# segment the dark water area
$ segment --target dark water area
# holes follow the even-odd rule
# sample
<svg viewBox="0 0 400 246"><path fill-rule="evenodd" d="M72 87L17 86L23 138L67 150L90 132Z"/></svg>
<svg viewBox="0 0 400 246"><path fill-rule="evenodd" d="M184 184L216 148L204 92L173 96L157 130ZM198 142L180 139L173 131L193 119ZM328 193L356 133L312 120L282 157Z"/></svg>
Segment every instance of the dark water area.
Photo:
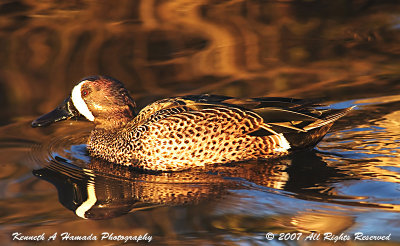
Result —
<svg viewBox="0 0 400 246"><path fill-rule="evenodd" d="M398 1L239 1L78 1L17 1L7 0L0 3L0 190L0 243L5 245L14 243L11 234L18 231L25 235L53 235L68 232L72 235L100 235L105 232L121 235L151 235L153 245L266 245L317 245L334 243L327 240L304 241L312 233L326 233L350 235L361 232L365 235L390 235L390 241L368 241L372 245L394 245L400 243L400 8ZM277 160L253 162L211 167L206 171L188 171L172 173L145 173L135 172L91 158L84 147L93 125L82 120L63 121L45 128L31 128L30 121L60 104L80 78L95 74L105 74L123 81L140 107L161 98L187 94L211 93L239 97L267 96L305 98L322 98L335 109L358 105L351 113L338 121L327 135L313 150L299 153ZM278 240L280 233L301 233L301 240L285 241ZM83 241L83 244L118 244L122 241ZM345 245L365 245L366 241L338 240ZM269 242L265 237L268 232L275 234L275 239ZM23 240L20 245L32 243ZM77 242L63 240L64 244Z"/></svg>

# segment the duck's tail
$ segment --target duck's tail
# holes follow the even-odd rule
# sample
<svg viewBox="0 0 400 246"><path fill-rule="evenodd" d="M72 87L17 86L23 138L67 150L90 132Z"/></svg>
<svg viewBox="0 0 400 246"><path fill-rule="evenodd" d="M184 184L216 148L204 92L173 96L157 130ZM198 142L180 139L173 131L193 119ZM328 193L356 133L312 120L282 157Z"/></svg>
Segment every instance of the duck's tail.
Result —
<svg viewBox="0 0 400 246"><path fill-rule="evenodd" d="M322 113L318 120L304 127L304 130L309 131L313 129L321 127L326 125L332 123L345 115L350 111L356 107L357 106L353 106L348 108L343 109L327 110L328 111Z"/></svg>
<svg viewBox="0 0 400 246"><path fill-rule="evenodd" d="M357 106L353 106L348 108L342 109L327 110L323 112L319 119L303 127L304 132L300 132L294 133L295 132L284 133L285 138L287 139L291 146L291 150L311 148L315 146L327 133L335 121L347 114L347 113Z"/></svg>

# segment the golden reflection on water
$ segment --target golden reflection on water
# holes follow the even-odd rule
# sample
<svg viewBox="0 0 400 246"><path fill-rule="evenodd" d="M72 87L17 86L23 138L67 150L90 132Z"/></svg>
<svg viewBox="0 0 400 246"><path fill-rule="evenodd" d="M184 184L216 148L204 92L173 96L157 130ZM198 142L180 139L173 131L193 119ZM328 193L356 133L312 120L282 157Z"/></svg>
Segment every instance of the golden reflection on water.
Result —
<svg viewBox="0 0 400 246"><path fill-rule="evenodd" d="M86 0L65 3L39 2L24 0L2 4L5 14L0 15L1 63L5 69L0 70L2 90L6 105L13 105L20 115L33 112L46 112L62 99L76 81L83 77L94 74L106 74L124 81L137 98L149 95L160 97L184 94L211 92L236 96L324 96L336 100L357 91L365 97L394 87L399 91L395 81L399 76L398 68L399 62L395 55L399 52L397 48L398 33L395 27L396 17L379 9L387 7L394 12L399 6L380 4L369 6L362 1L350 4L330 3L341 13L347 8L346 14L337 16L331 13L328 6L321 11L318 1L310 5L287 2L228 1L220 2L206 1L118 1L113 5ZM369 8L369 15L357 14L359 9ZM306 16L302 11L308 8Z"/></svg>
<svg viewBox="0 0 400 246"><path fill-rule="evenodd" d="M336 147L350 151L356 156L357 154L361 155L351 164L352 173L354 168L360 175L360 177L371 178L387 182L400 183L400 173L399 175L400 165L398 159L400 155L399 139L400 125L400 111L394 109L398 107L400 99L398 95L377 98L365 99L356 101L355 103L361 105L365 104L364 109L369 119L366 123L358 125L353 134L348 134L348 132L338 132L329 137L324 144L319 147L323 148L331 146L330 148ZM347 163L342 169L350 169ZM338 142L342 142L338 147Z"/></svg>
<svg viewBox="0 0 400 246"><path fill-rule="evenodd" d="M400 8L396 1L221 1L126 1L100 2L88 0L62 2L22 0L0 2L0 120L2 125L22 117L17 123L0 128L0 183L3 188L0 203L0 222L6 234L18 229L30 235L68 231L78 235L90 228L90 235L112 230L126 235L151 233L158 236L158 241L173 244L187 240L194 244L212 244L264 237L266 232L326 232L339 233L358 229L386 231L400 232L398 218L399 150L400 53L398 24ZM211 93L243 97L261 96L325 97L330 101L357 100L350 103L360 105L359 109L337 123L331 132L318 147L319 152L291 158L272 164L249 163L236 167L216 167L212 173L157 176L142 175L137 183L127 182L119 172L119 181L111 181L98 173L107 169L93 163L88 168L100 177L95 190L102 193L106 205L123 203L134 212L104 221L80 220L56 198L58 191L47 183L32 176L31 171L45 168L56 154L64 158L72 153L66 151L63 140L74 141L75 129L90 131L90 125L80 122L61 123L51 128L31 129L28 122L36 115L49 111L67 95L75 82L91 74L106 74L124 81L142 106L156 98L182 94ZM199 186L176 184L195 179ZM10 242L8 235L0 235L0 242ZM74 164L87 164L84 160L75 160ZM151 209L140 210L150 204Z"/></svg>

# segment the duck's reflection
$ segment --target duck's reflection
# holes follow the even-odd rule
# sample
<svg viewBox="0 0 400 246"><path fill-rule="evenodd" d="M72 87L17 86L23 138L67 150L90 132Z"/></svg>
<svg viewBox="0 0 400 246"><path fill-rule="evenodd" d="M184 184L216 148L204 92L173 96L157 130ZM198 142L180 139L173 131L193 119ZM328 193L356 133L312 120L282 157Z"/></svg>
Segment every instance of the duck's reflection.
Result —
<svg viewBox="0 0 400 246"><path fill-rule="evenodd" d="M83 168L70 164L58 157L56 161L52 161L51 164L41 169L33 171L34 175L53 184L57 188L60 202L64 206L73 211L80 217L94 219L103 219L110 218L122 215L134 210L143 209L160 205L181 205L191 203L195 203L201 200L210 199L214 199L226 193L229 188L234 186L234 182L212 174L197 172L165 173L140 173L99 160L92 160L90 164L87 168Z"/></svg>
<svg viewBox="0 0 400 246"><path fill-rule="evenodd" d="M290 158L265 162L254 162L238 163L230 165L217 165L206 170L197 170L167 173L143 173L96 159L92 159L86 167L79 167L60 157L56 157L44 168L33 171L34 175L53 184L57 188L61 204L76 213L80 218L103 219L119 216L129 212L156 206L168 205L172 206L198 203L205 200L214 200L226 196L232 190L245 188L244 184L250 182L263 187L289 191L299 194L311 187L322 184L333 178L343 176L333 168L328 166L313 152L294 155ZM319 194L318 190L313 189L314 193Z"/></svg>

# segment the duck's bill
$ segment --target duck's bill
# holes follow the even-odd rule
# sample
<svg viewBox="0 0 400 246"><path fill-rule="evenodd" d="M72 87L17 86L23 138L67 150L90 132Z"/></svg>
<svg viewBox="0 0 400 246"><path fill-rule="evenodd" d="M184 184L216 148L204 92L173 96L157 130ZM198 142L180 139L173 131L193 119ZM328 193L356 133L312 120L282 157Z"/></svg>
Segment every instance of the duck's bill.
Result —
<svg viewBox="0 0 400 246"><path fill-rule="evenodd" d="M65 120L79 115L75 109L72 102L70 98L69 97L66 99L56 108L52 111L48 113L41 116L32 122L32 127L40 127L47 126L58 121Z"/></svg>

